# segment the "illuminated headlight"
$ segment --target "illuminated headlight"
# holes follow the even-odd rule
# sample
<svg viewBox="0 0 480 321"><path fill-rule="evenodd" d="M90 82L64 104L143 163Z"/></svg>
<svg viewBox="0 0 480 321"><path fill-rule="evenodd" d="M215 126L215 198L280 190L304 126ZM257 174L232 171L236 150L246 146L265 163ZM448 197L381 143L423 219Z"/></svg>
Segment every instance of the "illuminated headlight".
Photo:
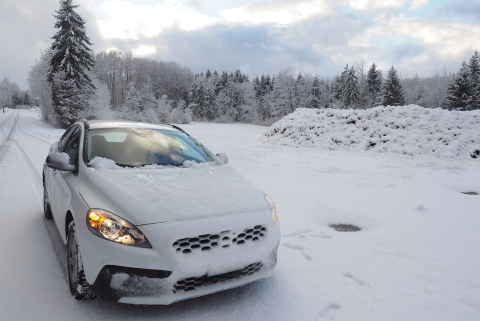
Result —
<svg viewBox="0 0 480 321"><path fill-rule="evenodd" d="M90 209L87 214L86 221L87 219L87 225L90 231L97 236L114 242L137 247L148 248L152 248L149 242L146 238L134 225L115 215L106 211L98 209Z"/></svg>
<svg viewBox="0 0 480 321"><path fill-rule="evenodd" d="M275 223L277 220L277 213L275 204L271 198L269 196L265 195L265 198L272 213L272 218Z"/></svg>

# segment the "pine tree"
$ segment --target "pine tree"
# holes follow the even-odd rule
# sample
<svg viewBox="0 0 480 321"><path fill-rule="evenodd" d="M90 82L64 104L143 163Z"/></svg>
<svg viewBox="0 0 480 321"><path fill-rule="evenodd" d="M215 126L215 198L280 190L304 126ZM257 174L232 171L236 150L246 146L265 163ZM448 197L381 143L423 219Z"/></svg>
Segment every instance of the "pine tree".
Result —
<svg viewBox="0 0 480 321"><path fill-rule="evenodd" d="M377 67L374 62L369 69L367 73L367 77L366 82L367 88L366 88L368 95L367 107L373 107L379 104L379 99L382 88L382 76L381 72Z"/></svg>
<svg viewBox="0 0 480 321"><path fill-rule="evenodd" d="M127 110L131 110L135 112L136 113L140 113L143 111L142 100L139 92L131 83L126 93L125 100L125 106Z"/></svg>
<svg viewBox="0 0 480 321"><path fill-rule="evenodd" d="M192 85L190 90L188 94L189 106L192 110L195 115L201 118L205 118L210 120L215 118L215 103L216 97L214 89L206 83L202 81L195 81Z"/></svg>
<svg viewBox="0 0 480 321"><path fill-rule="evenodd" d="M447 91L447 96L443 100L441 104L442 108L450 110L456 110L465 111L473 109L474 107L472 103L473 101L472 97L473 93L472 83L470 77L470 73L467 63L463 62L461 70L457 74L452 80L448 86Z"/></svg>
<svg viewBox="0 0 480 321"><path fill-rule="evenodd" d="M242 83L243 81L243 77L240 69L238 69L235 71L234 80L237 83Z"/></svg>
<svg viewBox="0 0 480 321"><path fill-rule="evenodd" d="M60 0L60 10L55 12L58 14L53 16L57 19L54 27L60 29L53 37L52 50L51 58L49 63L48 80L52 83L55 72L64 71L66 80L73 79L78 89L94 89L95 87L92 82L86 71L90 71L95 62L92 54L92 50L89 48L92 44L86 34L84 26L85 22L81 16L77 14L74 10L79 5L72 5L72 0Z"/></svg>
<svg viewBox="0 0 480 321"><path fill-rule="evenodd" d="M238 109L239 101L239 92L234 81L235 80L230 79L227 83L225 87L220 93L217 99L217 102L221 102L217 108L217 112L221 114L230 116L234 121L238 121L240 114Z"/></svg>
<svg viewBox="0 0 480 321"><path fill-rule="evenodd" d="M82 99L80 91L72 78L68 79L64 71L59 71L53 75L52 89L55 93L54 104L56 110L58 122L65 128L73 124L77 119L86 103Z"/></svg>
<svg viewBox="0 0 480 321"><path fill-rule="evenodd" d="M358 79L355 72L353 65L347 72L344 76L343 103L345 108L357 108L359 104L360 93L358 85Z"/></svg>
<svg viewBox="0 0 480 321"><path fill-rule="evenodd" d="M24 96L23 103L25 105L31 105L31 101L29 96L27 92L26 91Z"/></svg>
<svg viewBox="0 0 480 321"><path fill-rule="evenodd" d="M389 71L388 70L387 76L384 82L382 90L382 102L383 106L400 106L405 104L405 100L403 88L400 80L397 74L396 70L393 65Z"/></svg>
<svg viewBox="0 0 480 321"><path fill-rule="evenodd" d="M474 54L471 58L469 64L468 68L469 66L470 77L472 89L472 109L480 109L480 57L477 50Z"/></svg>
<svg viewBox="0 0 480 321"><path fill-rule="evenodd" d="M311 93L311 89L306 80L304 76L300 73L299 73L295 82L294 92L295 98L294 100L295 108L306 108L308 107L309 99Z"/></svg>
<svg viewBox="0 0 480 321"><path fill-rule="evenodd" d="M205 75L207 79L211 77L212 76L212 72L211 74L210 69L207 69L207 71Z"/></svg>
<svg viewBox="0 0 480 321"><path fill-rule="evenodd" d="M310 108L321 108L322 98L321 100L320 82L317 76L315 76L308 102L307 107Z"/></svg>
<svg viewBox="0 0 480 321"><path fill-rule="evenodd" d="M337 75L334 79L330 88L330 96L329 105L332 107L340 107L342 104L342 95L343 86L342 82L341 77Z"/></svg>

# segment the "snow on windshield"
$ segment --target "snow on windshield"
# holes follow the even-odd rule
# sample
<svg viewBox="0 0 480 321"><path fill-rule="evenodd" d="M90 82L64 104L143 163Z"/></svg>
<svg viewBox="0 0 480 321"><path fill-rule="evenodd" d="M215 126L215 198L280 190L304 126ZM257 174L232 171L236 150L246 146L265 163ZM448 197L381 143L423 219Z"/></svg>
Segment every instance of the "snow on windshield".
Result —
<svg viewBox="0 0 480 321"><path fill-rule="evenodd" d="M158 165L180 165L187 161L198 163L212 162L215 157L207 149L184 133L178 131L155 129L150 129L131 127L133 128L114 128L92 129L88 131L87 138L86 154L88 160L93 160L98 157L106 158L112 160L119 165L140 167L141 166L153 164Z"/></svg>

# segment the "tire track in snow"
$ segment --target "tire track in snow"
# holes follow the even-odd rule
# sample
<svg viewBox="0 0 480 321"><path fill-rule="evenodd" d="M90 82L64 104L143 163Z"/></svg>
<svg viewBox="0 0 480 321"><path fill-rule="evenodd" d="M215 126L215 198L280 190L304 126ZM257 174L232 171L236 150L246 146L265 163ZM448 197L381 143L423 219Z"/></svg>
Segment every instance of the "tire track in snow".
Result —
<svg viewBox="0 0 480 321"><path fill-rule="evenodd" d="M45 143L49 146L50 146L53 144L43 139L26 132L26 131L21 128L20 124L17 124L17 125L20 130L21 131L27 135L28 135L41 141L44 143Z"/></svg>
<svg viewBox="0 0 480 321"><path fill-rule="evenodd" d="M9 149L10 143L11 140L14 135L15 130L15 126L12 126L9 132L2 143L0 143L0 161L1 161ZM14 111L0 126L3 126L15 113ZM14 123L15 125L15 120Z"/></svg>
<svg viewBox="0 0 480 321"><path fill-rule="evenodd" d="M14 122L7 138L0 146L0 161L3 156L8 151L10 146L13 146L12 150L14 150L18 156L30 180L34 192L38 199L41 211L43 214L43 184L41 176L37 171L33 163L19 143L14 139L15 131L18 125L18 121L20 114L20 110L17 114ZM66 249L55 223L53 219L49 220L45 218L44 219L45 226L62 271L63 279L67 283L66 260Z"/></svg>
<svg viewBox="0 0 480 321"><path fill-rule="evenodd" d="M7 122L13 115L14 113L15 115L15 111L13 111L0 125L0 127L4 125L3 124Z"/></svg>

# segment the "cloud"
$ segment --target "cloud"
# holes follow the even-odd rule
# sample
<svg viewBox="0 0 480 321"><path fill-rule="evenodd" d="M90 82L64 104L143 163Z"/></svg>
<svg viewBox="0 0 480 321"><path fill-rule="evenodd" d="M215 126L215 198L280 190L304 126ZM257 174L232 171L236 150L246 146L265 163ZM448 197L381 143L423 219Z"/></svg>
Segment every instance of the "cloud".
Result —
<svg viewBox="0 0 480 321"><path fill-rule="evenodd" d="M413 0L409 8L409 11L415 11L420 9L426 6L429 2L429 0Z"/></svg>
<svg viewBox="0 0 480 321"><path fill-rule="evenodd" d="M142 6L129 1L120 1L110 0L100 4L104 17L106 18L99 20L99 27L104 38L136 39L142 36L151 37L155 36L163 30L172 26L178 24L181 29L189 31L198 29L210 24L217 22L218 18L211 17L197 12L190 6L184 6L182 2L176 1L168 1L164 4L158 4L154 6Z"/></svg>
<svg viewBox="0 0 480 321"><path fill-rule="evenodd" d="M438 11L438 16L450 20L455 20L461 22L469 21L470 22L480 22L480 1L476 0L458 0L460 1L450 2L445 6Z"/></svg>
<svg viewBox="0 0 480 321"><path fill-rule="evenodd" d="M412 0L350 0L348 2L351 7L355 9L370 12L383 11L388 10L399 9L403 7L407 3ZM423 1L421 0L415 0L418 1Z"/></svg>
<svg viewBox="0 0 480 321"><path fill-rule="evenodd" d="M141 56L147 55L151 55L155 53L156 52L156 48L152 46L146 46L142 45L142 46L132 50L133 54Z"/></svg>
<svg viewBox="0 0 480 321"><path fill-rule="evenodd" d="M220 11L219 14L224 17L225 21L228 23L236 23L259 24L272 23L282 25L287 25L306 18L313 15L325 15L333 13L329 2L325 1L302 1L282 0L280 1L271 1L264 3L255 3L232 9Z"/></svg>

